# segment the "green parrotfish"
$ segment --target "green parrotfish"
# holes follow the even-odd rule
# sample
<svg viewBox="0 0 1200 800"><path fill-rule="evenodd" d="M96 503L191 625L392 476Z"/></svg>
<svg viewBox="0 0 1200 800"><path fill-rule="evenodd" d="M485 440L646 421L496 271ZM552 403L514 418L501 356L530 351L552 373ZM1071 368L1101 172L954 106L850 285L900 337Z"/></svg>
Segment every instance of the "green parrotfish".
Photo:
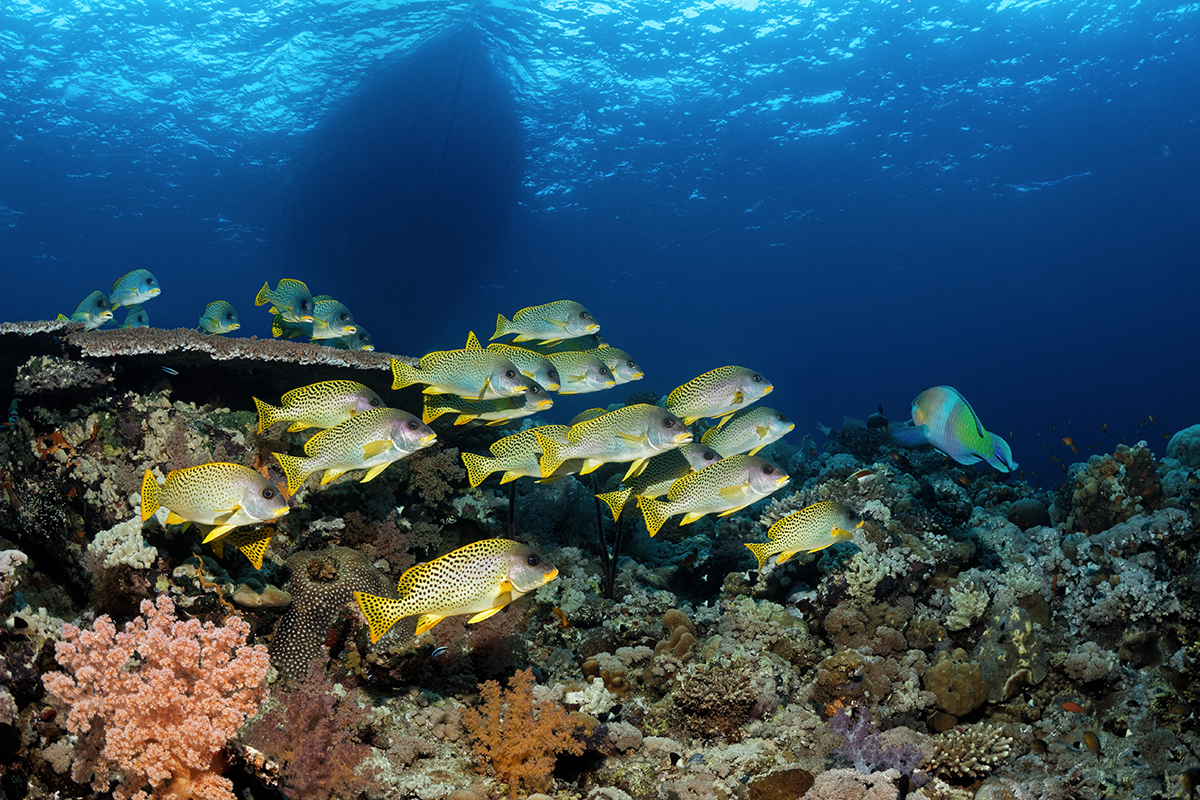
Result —
<svg viewBox="0 0 1200 800"><path fill-rule="evenodd" d="M966 399L951 386L935 386L920 393L912 402L912 419L914 427L894 429L893 437L909 446L928 444L960 464L972 464L983 461L1002 473L1012 472L1019 466L1013 461L1010 447L1004 439L987 431Z"/></svg>
<svg viewBox="0 0 1200 800"><path fill-rule="evenodd" d="M487 619L518 598L539 588L557 577L558 571L545 557L523 544L508 539L487 539L460 548L429 562L413 566L401 576L397 588L398 600L355 591L352 595L369 623L371 642L377 642L397 621L410 616L419 616L415 632L419 636L447 617L470 614L469 624Z"/></svg>
<svg viewBox="0 0 1200 800"><path fill-rule="evenodd" d="M733 413L747 407L772 391L773 385L759 373L744 367L727 366L709 371L672 391L666 400L666 408L689 424L701 418L721 418L718 427L724 424Z"/></svg>
<svg viewBox="0 0 1200 800"><path fill-rule="evenodd" d="M758 456L738 455L724 459L679 479L669 488L666 501L644 496L638 496L638 505L642 512L650 535L654 536L671 516L685 514L679 525L687 525L710 513L726 516L766 497L786 485L790 479L786 473L774 464Z"/></svg>
<svg viewBox="0 0 1200 800"><path fill-rule="evenodd" d="M510 321L500 314L497 319L496 331L491 340L515 333L514 342L535 341L551 344L564 340L595 333L601 328L589 311L580 304L569 300L562 300L522 309L516 313Z"/></svg>
<svg viewBox="0 0 1200 800"><path fill-rule="evenodd" d="M768 543L745 543L757 559L760 572L765 567L770 556L778 554L775 564L782 564L798 552L816 552L839 542L851 539L854 531L863 525L863 520L854 511L834 501L822 501L790 514L775 522L767 532Z"/></svg>
<svg viewBox="0 0 1200 800"><path fill-rule="evenodd" d="M268 521L286 514L290 508L285 495L266 478L254 470L238 464L215 462L193 467L171 471L161 488L150 469L144 473L141 496L141 516L144 523L161 507L168 509L167 524L192 523L211 527L204 541L208 542L225 534L236 527Z"/></svg>
<svg viewBox="0 0 1200 800"><path fill-rule="evenodd" d="M293 432L312 427L331 428L364 411L385 407L382 399L370 388L358 382L345 380L333 380L319 382L295 389L283 395L280 406L276 407L253 397L259 416L258 434L277 422L288 421L293 423L288 430Z"/></svg>

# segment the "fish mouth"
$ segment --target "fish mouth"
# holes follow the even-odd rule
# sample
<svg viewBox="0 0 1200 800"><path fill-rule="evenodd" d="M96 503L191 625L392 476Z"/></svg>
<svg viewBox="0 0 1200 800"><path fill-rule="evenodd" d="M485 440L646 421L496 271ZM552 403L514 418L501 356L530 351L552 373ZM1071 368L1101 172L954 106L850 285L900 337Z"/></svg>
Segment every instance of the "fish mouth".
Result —
<svg viewBox="0 0 1200 800"><path fill-rule="evenodd" d="M161 289L157 288L151 290L148 294L149 297L156 297L161 293Z"/></svg>
<svg viewBox="0 0 1200 800"><path fill-rule="evenodd" d="M559 572L557 568L553 568L550 572L546 573L543 583L547 583L553 580L558 576Z"/></svg>
<svg viewBox="0 0 1200 800"><path fill-rule="evenodd" d="M357 329L354 325L349 325L344 328L343 335L351 335L357 333Z"/></svg>
<svg viewBox="0 0 1200 800"><path fill-rule="evenodd" d="M773 385L769 384L765 387L764 392L764 396L771 393L773 390Z"/></svg>
<svg viewBox="0 0 1200 800"><path fill-rule="evenodd" d="M312 323L314 320L313 316L309 315L299 317L299 321L305 323Z"/></svg>
<svg viewBox="0 0 1200 800"><path fill-rule="evenodd" d="M693 436L690 432L686 431L681 433L676 434L674 438L677 445L687 444L693 441Z"/></svg>
<svg viewBox="0 0 1200 800"><path fill-rule="evenodd" d="M783 477L776 480L776 489L782 488L785 485L790 481L790 477Z"/></svg>
<svg viewBox="0 0 1200 800"><path fill-rule="evenodd" d="M367 345L362 348L364 352L372 352L376 349L371 345Z"/></svg>
<svg viewBox="0 0 1200 800"><path fill-rule="evenodd" d="M587 325L585 329L587 334L592 334L597 332L601 329L599 324L592 323Z"/></svg>
<svg viewBox="0 0 1200 800"><path fill-rule="evenodd" d="M437 437L435 433L432 433L425 436L420 440L421 446L425 447L431 445L435 441Z"/></svg>
<svg viewBox="0 0 1200 800"><path fill-rule="evenodd" d="M271 518L279 517L285 514L290 510L290 506L285 506L272 512Z"/></svg>

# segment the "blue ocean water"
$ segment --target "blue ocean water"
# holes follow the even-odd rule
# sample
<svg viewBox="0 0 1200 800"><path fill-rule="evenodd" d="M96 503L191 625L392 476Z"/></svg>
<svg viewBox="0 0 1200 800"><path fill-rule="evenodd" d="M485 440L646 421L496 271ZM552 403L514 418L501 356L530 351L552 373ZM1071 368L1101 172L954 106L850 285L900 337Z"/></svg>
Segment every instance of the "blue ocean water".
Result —
<svg viewBox="0 0 1200 800"><path fill-rule="evenodd" d="M463 345L468 329L490 336L498 313L569 296L593 310L609 342L633 353L648 375L637 387L663 393L710 368L733 362L758 369L777 385L768 402L794 418L798 435L876 410L902 421L915 394L937 383L957 386L1035 480L1052 483L1069 434L1083 453L1145 438L1160 456L1170 433L1195 422L1200 180L1199 5L1195 3L1011 2L406 2L77 2L8 2L0 19L0 208L1 320L52 318L133 268L151 269L165 291L145 306L154 327L192 327L207 301L224 298L238 307L245 335L269 336L269 315L252 300L261 283L292 276L345 302L383 350L411 355Z"/></svg>

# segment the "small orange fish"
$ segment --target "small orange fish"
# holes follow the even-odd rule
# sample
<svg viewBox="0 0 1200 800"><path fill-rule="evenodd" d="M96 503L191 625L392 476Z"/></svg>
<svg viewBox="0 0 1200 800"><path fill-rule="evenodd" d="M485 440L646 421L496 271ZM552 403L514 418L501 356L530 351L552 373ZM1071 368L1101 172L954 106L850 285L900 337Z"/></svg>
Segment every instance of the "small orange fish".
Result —
<svg viewBox="0 0 1200 800"><path fill-rule="evenodd" d="M1083 736L1083 742L1087 749L1097 756L1097 761L1101 755L1100 742L1096 733L1092 731L1086 731Z"/></svg>
<svg viewBox="0 0 1200 800"><path fill-rule="evenodd" d="M1076 703L1068 701L1062 704L1063 709L1070 712L1083 713L1084 709ZM1054 578L1058 578L1056 574Z"/></svg>
<svg viewBox="0 0 1200 800"><path fill-rule="evenodd" d="M1062 442L1070 447L1073 452L1077 455L1081 454L1078 448L1074 443L1073 438L1068 436L1069 437L1063 437Z"/></svg>

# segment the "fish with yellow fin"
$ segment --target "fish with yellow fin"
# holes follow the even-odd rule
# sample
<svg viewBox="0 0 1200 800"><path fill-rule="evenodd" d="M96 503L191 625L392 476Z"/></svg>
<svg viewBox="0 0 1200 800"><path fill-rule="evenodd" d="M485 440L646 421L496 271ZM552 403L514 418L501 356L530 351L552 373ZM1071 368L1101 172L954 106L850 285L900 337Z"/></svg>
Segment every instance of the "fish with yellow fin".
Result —
<svg viewBox="0 0 1200 800"><path fill-rule="evenodd" d="M680 478L671 485L665 500L640 495L637 500L650 535L654 536L671 516L685 514L679 525L690 524L710 513L727 516L770 495L788 483L790 479L786 472L760 456L739 455L722 459L698 471Z"/></svg>
<svg viewBox="0 0 1200 800"><path fill-rule="evenodd" d="M604 361L586 352L576 351L565 351L558 353L550 353L546 357L554 366L560 378L560 387L558 392L563 395L588 393L610 388L616 385L616 381Z"/></svg>
<svg viewBox="0 0 1200 800"><path fill-rule="evenodd" d="M97 290L89 294L69 317L61 314L56 319L61 320L69 320L83 323L85 332L96 329L113 319L113 311L107 295L101 291Z"/></svg>
<svg viewBox="0 0 1200 800"><path fill-rule="evenodd" d="M545 356L533 350L497 342L488 345L486 349L492 351L497 352L509 359L524 375L542 386L547 390L553 392L559 391L561 385L559 374L554 364Z"/></svg>
<svg viewBox="0 0 1200 800"><path fill-rule="evenodd" d="M576 301L562 300L522 309L515 313L511 321L498 313L496 331L491 340L505 336L515 334L514 342L535 341L549 344L598 332L600 327L589 311Z"/></svg>
<svg viewBox="0 0 1200 800"><path fill-rule="evenodd" d="M538 434L538 441L542 448L541 466L543 478L553 475L562 463L570 459L584 459L581 474L588 474L606 463L621 463L632 462L623 479L628 480L643 470L648 459L662 452L692 441L692 434L679 418L663 408L646 404L635 404L614 410L571 426L563 437Z"/></svg>
<svg viewBox="0 0 1200 800"><path fill-rule="evenodd" d="M605 344L600 347L584 351L588 355L594 356L600 360L607 366L612 377L618 385L642 379L644 377L644 373L636 361L626 351Z"/></svg>
<svg viewBox="0 0 1200 800"><path fill-rule="evenodd" d="M471 331L464 349L431 352L423 356L416 366L392 358L391 365L393 376L393 389L401 389L414 385L425 385L424 394L451 394L474 400L496 399L522 394L528 390L529 381L511 361L500 353L482 348L475 334Z"/></svg>
<svg viewBox="0 0 1200 800"><path fill-rule="evenodd" d="M383 400L370 388L358 382L346 380L331 380L316 383L295 389L283 395L280 407L273 406L257 398L253 398L259 415L258 434L278 422L285 421L293 422L287 430L294 432L312 427L331 428L366 410L384 407Z"/></svg>
<svg viewBox="0 0 1200 800"><path fill-rule="evenodd" d="M414 416L400 409L380 408L361 412L347 421L313 435L304 445L305 458L281 453L273 453L287 477L289 491L295 493L312 473L325 471L320 484L326 484L348 471L362 469L368 470L360 482L365 483L373 479L392 463L432 444L437 438L430 428Z"/></svg>
<svg viewBox="0 0 1200 800"><path fill-rule="evenodd" d="M760 572L772 555L777 555L776 564L783 563L799 552L816 552L853 537L853 532L863 525L863 519L852 510L834 501L822 501L783 517L771 526L767 533L768 543L745 543L757 559Z"/></svg>
<svg viewBox="0 0 1200 800"><path fill-rule="evenodd" d="M668 395L665 405L668 410L685 421L689 425L701 418L720 418L717 428L721 426L737 411L747 407L772 391L774 385L760 374L747 368L736 366L726 366L709 371L675 389Z"/></svg>
<svg viewBox="0 0 1200 800"><path fill-rule="evenodd" d="M446 617L471 614L468 623L478 623L490 617L515 600L555 579L559 573L550 561L526 545L508 539L487 539L460 548L429 562L413 566L399 578L397 600L357 591L352 595L369 623L371 642L376 642L400 619L418 615L416 635L428 631Z"/></svg>
<svg viewBox="0 0 1200 800"><path fill-rule="evenodd" d="M535 381L530 380L527 392L518 396L478 401L447 394L433 395L423 395L423 421L428 424L445 414L457 414L454 425L463 425L480 419L490 426L501 425L548 409L553 406L553 400L545 389Z"/></svg>
<svg viewBox="0 0 1200 800"><path fill-rule="evenodd" d="M118 327L124 329L149 328L148 313L139 305L136 304L128 307L124 321Z"/></svg>
<svg viewBox="0 0 1200 800"><path fill-rule="evenodd" d="M209 542L238 527L273 520L287 513L290 507L284 494L262 475L254 470L238 464L215 462L169 472L161 488L150 469L144 473L141 496L141 519L146 522L160 507L168 508L167 524L193 523L211 527L203 541Z"/></svg>
<svg viewBox="0 0 1200 800"><path fill-rule="evenodd" d="M494 472L504 471L500 483L505 484L522 477L537 477L539 483L551 483L567 475L578 473L583 466L583 459L572 459L561 463L551 476L542 478L540 462L542 453L538 438L539 434L557 438L565 436L569 428L562 425L550 425L527 429L499 439L490 446L490 457L465 451L461 454L472 488L476 488Z"/></svg>
<svg viewBox="0 0 1200 800"><path fill-rule="evenodd" d="M654 456L648 460L645 467L639 474L624 482L622 488L596 495L608 505L615 519L619 519L621 512L631 499L642 496L657 497L667 493L672 485L679 479L718 461L723 457L708 445L692 442Z"/></svg>
<svg viewBox="0 0 1200 800"><path fill-rule="evenodd" d="M113 308L134 306L160 295L161 289L154 275L145 269L137 269L125 274L114 283L110 298L110 302Z"/></svg>
<svg viewBox="0 0 1200 800"><path fill-rule="evenodd" d="M198 321L197 330L212 335L222 335L236 331L241 327L237 312L231 304L223 300L217 300L207 304Z"/></svg>
<svg viewBox="0 0 1200 800"><path fill-rule="evenodd" d="M936 386L922 392L912 402L913 427L899 428L892 432L893 437L909 446L928 444L960 464L987 463L1002 473L1013 472L1017 467L1008 444L1003 438L986 430L971 406L957 390L949 386Z"/></svg>
<svg viewBox="0 0 1200 800"><path fill-rule="evenodd" d="M255 297L255 305L260 306L271 303L270 312L279 316L285 321L293 323L313 323L313 314L314 300L306 285L300 281L292 279L281 279L273 292L266 281Z"/></svg>
<svg viewBox="0 0 1200 800"><path fill-rule="evenodd" d="M764 447L783 437L794 428L794 423L785 415L775 409L763 405L735 412L724 425L707 429L701 439L703 443L728 456L746 453L754 456Z"/></svg>

